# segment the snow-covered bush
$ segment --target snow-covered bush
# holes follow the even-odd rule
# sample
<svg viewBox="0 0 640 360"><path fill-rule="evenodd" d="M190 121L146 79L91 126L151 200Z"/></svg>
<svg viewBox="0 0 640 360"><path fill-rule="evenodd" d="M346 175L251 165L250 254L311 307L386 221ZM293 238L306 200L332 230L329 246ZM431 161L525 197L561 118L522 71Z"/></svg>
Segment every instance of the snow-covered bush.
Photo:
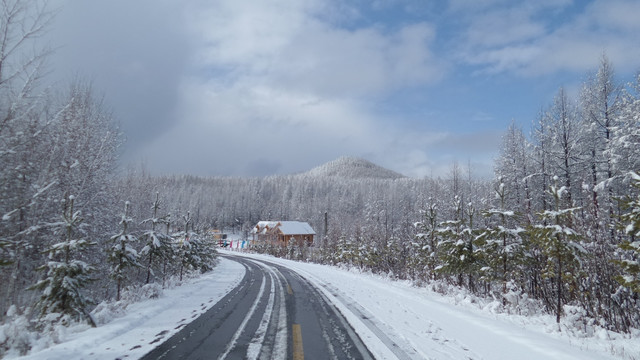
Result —
<svg viewBox="0 0 640 360"><path fill-rule="evenodd" d="M26 355L31 348L36 336L34 332L33 326L29 320L27 314L20 314L16 306L14 304L8 309L6 321L2 324L0 324L0 358L12 356L17 356Z"/></svg>
<svg viewBox="0 0 640 360"><path fill-rule="evenodd" d="M120 301L103 301L96 306L91 313L97 325L105 324L118 317L124 316L129 305L141 301L158 298L163 295L163 290L162 285L155 283L152 283L141 286L131 286L123 289Z"/></svg>
<svg viewBox="0 0 640 360"><path fill-rule="evenodd" d="M130 303L137 302L147 299L152 299L162 297L163 291L161 284L153 283L149 283L151 284L146 284L140 287L131 287L124 291L122 296L122 300L126 303Z"/></svg>
<svg viewBox="0 0 640 360"><path fill-rule="evenodd" d="M105 324L116 318L123 316L126 312L126 307L128 304L122 301L111 302L109 301L103 301L95 307L91 313L97 326Z"/></svg>
<svg viewBox="0 0 640 360"><path fill-rule="evenodd" d="M520 289L516 289L510 288L506 294L504 294L504 298L506 301L506 307L513 310L509 310L509 313L514 313L520 315L529 316L538 315L544 313L544 307L541 301L532 298L525 292Z"/></svg>
<svg viewBox="0 0 640 360"><path fill-rule="evenodd" d="M562 328L574 335L580 337L592 337L595 333L595 320L588 316L587 312L583 307L572 305L564 305L564 316L561 322Z"/></svg>
<svg viewBox="0 0 640 360"><path fill-rule="evenodd" d="M0 325L0 358L12 358L26 355L30 352L44 349L58 343L65 341L69 334L80 332L88 329L90 327L86 323L78 322L74 317L69 314L53 313L48 313L34 321L31 320L31 314L28 307L22 314L14 304L8 309L6 322Z"/></svg>

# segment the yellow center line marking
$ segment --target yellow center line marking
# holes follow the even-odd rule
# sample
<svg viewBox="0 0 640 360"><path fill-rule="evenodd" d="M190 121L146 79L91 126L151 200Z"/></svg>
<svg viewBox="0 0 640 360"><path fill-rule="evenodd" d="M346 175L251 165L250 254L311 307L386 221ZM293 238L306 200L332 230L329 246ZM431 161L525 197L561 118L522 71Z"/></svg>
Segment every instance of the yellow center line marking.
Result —
<svg viewBox="0 0 640 360"><path fill-rule="evenodd" d="M290 295L294 294L293 293L292 289L290 285L290 284L287 283L287 293Z"/></svg>
<svg viewBox="0 0 640 360"><path fill-rule="evenodd" d="M299 324L293 324L292 326L293 340L293 359L296 360L304 360L304 356L302 339L301 328Z"/></svg>

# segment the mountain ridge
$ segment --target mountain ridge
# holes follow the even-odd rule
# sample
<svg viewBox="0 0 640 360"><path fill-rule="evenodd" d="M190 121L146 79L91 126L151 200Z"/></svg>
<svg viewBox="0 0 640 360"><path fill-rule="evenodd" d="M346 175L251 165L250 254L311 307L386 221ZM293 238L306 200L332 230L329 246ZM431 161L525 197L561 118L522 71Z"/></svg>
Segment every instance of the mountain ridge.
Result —
<svg viewBox="0 0 640 360"><path fill-rule="evenodd" d="M344 156L313 168L310 170L299 175L315 177L332 177L358 179L396 179L405 178L405 176L394 171L387 169L362 158L346 156Z"/></svg>

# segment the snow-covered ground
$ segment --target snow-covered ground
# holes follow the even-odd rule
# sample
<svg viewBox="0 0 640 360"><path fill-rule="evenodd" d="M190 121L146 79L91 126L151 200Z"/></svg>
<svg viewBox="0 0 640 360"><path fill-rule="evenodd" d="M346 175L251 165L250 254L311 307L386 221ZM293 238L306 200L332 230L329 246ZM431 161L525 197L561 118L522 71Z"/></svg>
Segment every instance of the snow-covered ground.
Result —
<svg viewBox="0 0 640 360"><path fill-rule="evenodd" d="M171 289L165 289L160 297L128 305L125 314L110 321L96 328L87 327L85 331L67 334L64 342L19 359L39 360L68 359L90 359L109 360L126 358L131 359L140 358L160 343L179 331L184 326L211 307L239 283L245 273L245 267L231 260L221 259L213 271Z"/></svg>
<svg viewBox="0 0 640 360"><path fill-rule="evenodd" d="M527 317L497 313L487 304L483 305L471 296L461 293L457 296L443 296L428 289L374 275L322 265L295 262L263 255L249 254L224 249L222 253L235 254L276 263L294 270L317 286L341 311L376 357L380 359L413 358L438 359L640 359L640 335L626 337L601 330L589 338L568 334L569 327L559 331L552 316ZM161 297L129 305L126 313L97 328L68 334L65 342L33 354L21 359L92 359L139 358L159 343L176 332L185 324L205 311L237 284L244 275L244 267L233 261L221 259L219 265L210 273L176 288L165 290ZM393 352L395 346L403 351Z"/></svg>
<svg viewBox="0 0 640 360"><path fill-rule="evenodd" d="M394 343L412 358L439 359L640 359L640 333L627 337L601 330L594 336L586 338L567 333L573 330L566 326L558 328L554 316L544 315L529 317L495 313L489 303L484 306L471 296L461 293L457 296L443 296L427 289L413 286L407 282L400 282L377 276L322 265L296 262L262 255L241 254L253 258L267 260L287 267L294 270L323 290L324 294L337 306L377 358L392 359L398 358L389 349Z"/></svg>

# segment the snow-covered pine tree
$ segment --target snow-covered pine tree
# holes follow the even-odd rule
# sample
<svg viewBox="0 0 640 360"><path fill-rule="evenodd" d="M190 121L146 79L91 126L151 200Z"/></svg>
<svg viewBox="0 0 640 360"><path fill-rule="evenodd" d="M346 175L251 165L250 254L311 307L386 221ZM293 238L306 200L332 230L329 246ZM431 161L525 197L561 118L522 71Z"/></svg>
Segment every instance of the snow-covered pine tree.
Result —
<svg viewBox="0 0 640 360"><path fill-rule="evenodd" d="M378 244L369 240L363 232L360 231L356 233L351 241L354 245L353 254L354 263L361 269L369 269L373 271L379 271L379 265L382 260L382 252L380 249Z"/></svg>
<svg viewBox="0 0 640 360"><path fill-rule="evenodd" d="M191 213L187 211L187 215L183 217L184 223L184 231L174 234L174 238L178 239L177 250L177 255L180 261L180 279L182 282L184 270L197 270L206 271L210 269L212 260L215 259L215 249L212 248L213 243L207 246L206 242L202 241L196 232L191 229L193 227Z"/></svg>
<svg viewBox="0 0 640 360"><path fill-rule="evenodd" d="M178 239L177 250L177 255L180 260L180 280L182 281L184 273L188 270L197 270L204 272L211 270L213 266L213 261L215 260L217 253L212 243L200 238L197 233L190 231L173 234Z"/></svg>
<svg viewBox="0 0 640 360"><path fill-rule="evenodd" d="M466 214L469 219L468 223L465 221L460 198L457 196L454 197L454 206L456 217L454 220L446 221L440 223L437 230L438 236L442 239L438 245L438 251L440 263L435 270L441 273L456 276L458 286L464 286L464 277L467 276L467 285L471 291L475 291L474 277L478 270L474 252L474 247L475 233L473 229L473 218L475 211L472 204L468 204Z"/></svg>
<svg viewBox="0 0 640 360"><path fill-rule="evenodd" d="M76 320L86 320L92 327L97 326L88 310L91 300L83 293L83 289L93 280L90 275L94 268L80 259L82 255L88 248L96 243L77 236L82 234L83 219L79 211L74 210L74 196L69 196L69 200L60 222L49 224L54 230L54 234L62 237L61 241L51 245L45 252L48 256L45 264L38 269L45 272L45 278L31 287L31 289L43 291L37 304L43 316L54 313L59 314L58 321L67 315Z"/></svg>
<svg viewBox="0 0 640 360"><path fill-rule="evenodd" d="M191 248L194 254L194 258L198 261L194 263L194 268L202 273L210 271L213 269L214 261L216 260L218 253L214 242L199 235L195 231L190 233Z"/></svg>
<svg viewBox="0 0 640 360"><path fill-rule="evenodd" d="M144 232L140 238L141 241L145 244L140 253L142 255L147 257L147 274L145 282L147 285L151 280L151 276L154 275L153 268L155 261L170 259L174 255L173 238L169 235L156 230L157 226L166 222L166 217L158 217L158 211L160 208L159 193L156 193L156 197L152 206L153 216L154 217L143 220L140 224L151 223L151 229Z"/></svg>
<svg viewBox="0 0 640 360"><path fill-rule="evenodd" d="M211 270L213 266L213 262L217 256L217 251L213 242L200 237L195 231L191 230L192 224L191 212L187 212L187 215L183 217L185 230L178 233L174 234L174 238L179 239L177 245L177 255L180 261L180 279L182 282L184 270L197 270L204 272Z"/></svg>
<svg viewBox="0 0 640 360"><path fill-rule="evenodd" d="M547 210L539 214L542 224L535 224L529 228L528 235L531 239L531 244L536 247L548 259L543 269L543 277L551 280L555 286L555 304L548 304L554 308L557 323L559 322L563 311L563 306L570 298L575 298L580 267L580 254L586 252L576 241L581 237L570 225L575 212L579 208L561 208L561 201L566 191L565 186L557 187L558 177L554 176L554 184L550 186L549 194L553 197L555 204L554 210Z"/></svg>
<svg viewBox="0 0 640 360"><path fill-rule="evenodd" d="M636 190L634 195L628 195L620 200L621 209L625 212L620 216L619 225L625 235L625 239L618 245L619 249L617 253L618 258L613 260L619 267L620 273L614 277L620 285L613 297L615 301L617 317L615 318L616 328L629 332L631 328L638 328L640 325L640 309L638 306L638 296L640 293L640 174L632 171L630 175L632 178L632 187Z"/></svg>
<svg viewBox="0 0 640 360"><path fill-rule="evenodd" d="M340 264L347 265L357 264L362 262L363 258L359 256L360 253L358 243L361 239L358 235L362 233L357 229L354 234L349 236L342 234L336 236L338 237L333 240L332 252L329 256L331 257L331 262L336 265Z"/></svg>
<svg viewBox="0 0 640 360"><path fill-rule="evenodd" d="M357 256L357 248L356 241L351 238L344 235L340 235L336 241L335 248L333 252L330 256L333 264L339 264L350 265L358 261Z"/></svg>
<svg viewBox="0 0 640 360"><path fill-rule="evenodd" d="M137 252L131 245L137 241L135 235L129 233L129 227L133 220L129 215L129 204L128 200L125 204L125 209L120 222L122 228L120 232L111 237L112 246L108 254L108 260L111 264L111 276L117 283L116 301L120 300L122 285L123 281L127 278L127 269L133 267L143 267L139 262L139 256Z"/></svg>
<svg viewBox="0 0 640 360"><path fill-rule="evenodd" d="M506 209L507 190L500 176L497 183L494 189L495 197L499 202L499 208L486 210L483 213L493 224L483 230L481 235L478 237L480 250L478 252L482 258L485 266L481 269L481 273L484 279L490 281L499 280L502 284L502 295L507 294L507 283L515 278L514 273L518 270L518 265L522 258L522 240L520 236L524 229L517 227L513 227L515 221L516 215L514 211ZM503 303L506 299L503 297Z"/></svg>
<svg viewBox="0 0 640 360"><path fill-rule="evenodd" d="M421 214L423 220L414 224L417 232L413 243L414 249L414 255L411 264L415 269L416 276L421 280L426 280L428 277L435 278L435 269L438 260L437 245L437 219L438 215L437 210L437 204L429 199L431 202L426 210L421 210Z"/></svg>
<svg viewBox="0 0 640 360"><path fill-rule="evenodd" d="M191 243L189 236L189 226L191 219L190 212L186 212L188 214L183 217L184 223L184 231L173 234L173 238L178 239L177 244L177 256L180 262L179 267L179 276L181 282L183 277L184 268L196 263L197 263L197 259L194 259L192 255L194 252L192 248Z"/></svg>
<svg viewBox="0 0 640 360"><path fill-rule="evenodd" d="M640 175L635 172L631 172L633 180L632 186L638 190L638 195L634 197L628 196L621 200L621 207L628 211L620 216L620 224L628 238L618 246L624 251L622 259L615 260L622 270L624 274L617 276L616 280L622 285L636 293L640 293Z"/></svg>
<svg viewBox="0 0 640 360"><path fill-rule="evenodd" d="M287 244L286 255L286 257L289 259L295 259L296 247L296 242L294 238L291 238Z"/></svg>
<svg viewBox="0 0 640 360"><path fill-rule="evenodd" d="M407 241L401 241L396 235L391 235L387 241L384 248L384 265L383 271L398 279L407 279L407 265L409 261Z"/></svg>
<svg viewBox="0 0 640 360"><path fill-rule="evenodd" d="M303 240L299 242L298 246L296 248L296 257L298 260L307 261L309 260L309 248L310 246L307 241L303 239Z"/></svg>

